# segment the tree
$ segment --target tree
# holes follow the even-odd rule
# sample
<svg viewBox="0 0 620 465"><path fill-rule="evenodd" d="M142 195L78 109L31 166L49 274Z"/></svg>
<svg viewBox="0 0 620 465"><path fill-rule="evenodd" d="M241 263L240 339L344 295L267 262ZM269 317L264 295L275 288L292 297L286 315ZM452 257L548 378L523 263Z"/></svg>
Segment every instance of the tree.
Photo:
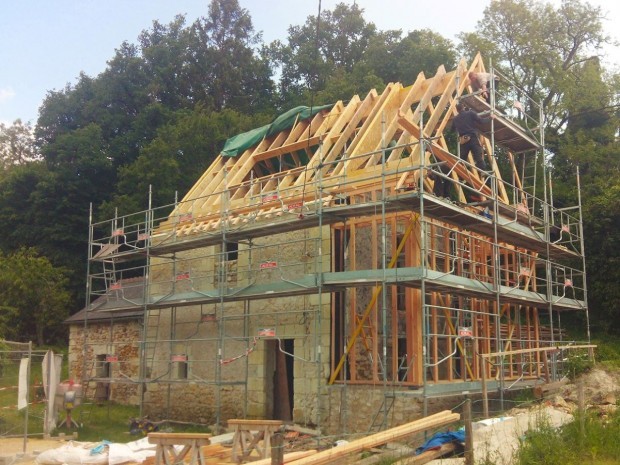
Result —
<svg viewBox="0 0 620 465"><path fill-rule="evenodd" d="M282 101L289 107L298 104L319 103L332 103L337 100L349 98L354 94L364 94L374 87L380 89L388 82L412 83L420 71L433 75L441 64L451 67L456 61L454 45L448 40L428 29L413 31L403 38L400 30L379 31L373 23L365 20L362 9L356 4L350 5L339 3L334 9L321 12L320 20L315 16L309 16L303 26L290 26L286 45L277 40L268 47L268 54L281 68L280 88Z"/></svg>
<svg viewBox="0 0 620 465"><path fill-rule="evenodd" d="M193 111L178 111L171 123L159 129L157 137L144 148L136 161L120 170L116 196L100 210L109 217L114 212L113 205L119 205L123 214L141 210L147 207L147 194L152 187L154 205L163 205L173 203L177 192L182 196L193 186L219 153L227 138L267 123L271 118L259 115L252 117L230 110L224 110L220 112L212 112L201 106L197 106Z"/></svg>
<svg viewBox="0 0 620 465"><path fill-rule="evenodd" d="M602 32L602 12L600 8L575 0L563 0L558 8L531 0L497 0L487 8L475 34L462 35L463 48L471 54L479 50L489 53L495 66L542 106L546 117L545 137L547 153L546 159L554 179L554 207L575 206L579 200L574 177L578 166L581 174L583 223L590 291L588 296L592 320L608 330L619 330L617 323L620 310L620 297L614 289L618 280L617 264L620 259L620 251L613 246L614 228L618 221L618 187L620 183L620 160L618 100L620 88L618 75L607 76L600 64L598 51L608 40Z"/></svg>
<svg viewBox="0 0 620 465"><path fill-rule="evenodd" d="M350 6L340 2L332 11L326 10L321 13L320 21L314 16L309 16L303 26L289 26L288 43L274 42L270 47L270 55L282 68L280 84L283 100L302 94L308 89L319 91L325 88L328 78L337 72L346 75L351 73L356 63L360 62L372 38L376 33L376 26L363 18L363 10L355 3Z"/></svg>
<svg viewBox="0 0 620 465"><path fill-rule="evenodd" d="M225 108L246 112L262 110L269 106L273 98L274 86L271 76L272 70L265 56L255 51L262 43L261 35L255 33L249 13L246 9L240 8L238 0L211 0L207 16L194 22L190 28L189 37L191 53L188 58L190 80L194 85L196 96L195 103L202 102L217 112Z"/></svg>
<svg viewBox="0 0 620 465"><path fill-rule="evenodd" d="M34 143L34 139L31 125L28 123L24 124L20 119L16 119L12 125L8 126L0 122L0 167L4 172L11 166L25 163L39 159L39 155Z"/></svg>
<svg viewBox="0 0 620 465"><path fill-rule="evenodd" d="M364 62L368 63L372 70L386 82L403 82L408 84L412 83L420 72L424 72L427 76L435 74L439 66L443 65L448 69L452 69L456 63L456 52L452 42L429 29L413 30L404 38L400 39L401 31L389 31L378 35L379 40L374 40L364 58ZM388 40L382 38L387 36Z"/></svg>
<svg viewBox="0 0 620 465"><path fill-rule="evenodd" d="M67 84L61 91L49 91L46 96L39 110L39 116L35 129L35 138L39 147L53 143L58 136L92 122L92 118L89 113L95 94L93 86L93 79L81 72L76 85Z"/></svg>
<svg viewBox="0 0 620 465"><path fill-rule="evenodd" d="M485 9L483 18L478 24L476 34L461 34L462 50L471 56L480 51L486 54L497 68L536 102L541 102L547 116L549 130L558 133L566 122L566 109L564 105L567 89L574 85L573 72L585 62L599 59L598 51L609 40L602 32L602 9L577 0L563 0L556 10L552 5L532 0L499 0L493 2Z"/></svg>
<svg viewBox="0 0 620 465"><path fill-rule="evenodd" d="M41 107L35 131L36 146L43 160L10 168L0 180L0 249L9 252L21 246L35 247L56 266L66 266L74 295L79 296L83 293L89 209L92 203L97 219L100 207L107 213L113 212L112 199L127 208L144 208L151 184L160 199L171 203L176 190L186 191L216 152L212 146L237 132L247 130L252 121L262 123L263 113L273 112L271 68L261 49L261 37L255 33L247 10L240 8L238 0L211 0L207 17L187 26L184 16L178 16L167 25L155 21L150 29L141 33L136 44L122 42L104 72L93 78L82 73L76 82L48 93ZM235 118L225 111L232 110L253 114L254 118ZM210 133L200 131L211 124L215 128L212 140L201 140ZM215 110L226 113L218 117ZM79 308L77 299L72 310ZM175 125L188 123L187 128ZM190 127L197 132L189 134Z"/></svg>
<svg viewBox="0 0 620 465"><path fill-rule="evenodd" d="M8 253L22 247L34 247L56 266L65 266L76 296L82 294L87 252L87 238L90 202L110 198L113 193L114 174L99 127L95 125L90 126L61 135L54 143L43 147L47 161L35 162L13 167L0 181L0 249Z"/></svg>
<svg viewBox="0 0 620 465"><path fill-rule="evenodd" d="M620 254L617 249L620 242L620 231L617 226L620 222L620 181L599 194L589 199L585 215L585 221L588 225L588 233L585 237L588 255L589 301L591 307L596 310L593 314L593 321L605 331L616 334L620 333L620 323L618 319L620 299L620 288L617 284L620 280Z"/></svg>
<svg viewBox="0 0 620 465"><path fill-rule="evenodd" d="M66 289L67 282L63 269L53 267L47 258L41 256L33 249L21 249L16 252L8 255L0 255L0 315L10 313L14 316L13 320L0 331L13 340L22 341L34 340L40 345L59 342L65 338L65 332L62 323L68 315L70 296ZM0 317L0 326L3 321Z"/></svg>

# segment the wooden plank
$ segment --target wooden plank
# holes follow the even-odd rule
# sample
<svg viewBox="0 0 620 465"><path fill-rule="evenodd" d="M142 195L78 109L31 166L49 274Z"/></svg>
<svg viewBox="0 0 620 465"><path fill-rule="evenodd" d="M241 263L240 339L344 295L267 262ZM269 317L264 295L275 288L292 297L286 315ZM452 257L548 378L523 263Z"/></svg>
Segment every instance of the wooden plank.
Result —
<svg viewBox="0 0 620 465"><path fill-rule="evenodd" d="M368 156L363 156L375 147L381 137L381 122L383 110L389 107L390 102L394 107L391 111L398 111L394 101L398 96L399 91L402 86L391 83L386 86L384 91L379 97L377 101L372 108L368 117L364 122L356 137L354 139L349 148L349 155L344 163L343 170L345 173L358 167L364 163Z"/></svg>
<svg viewBox="0 0 620 465"><path fill-rule="evenodd" d="M153 441L168 439L181 440L208 439L212 436L210 434L200 433L175 433L157 432L153 432L148 434L148 439L150 444L157 443Z"/></svg>
<svg viewBox="0 0 620 465"><path fill-rule="evenodd" d="M298 451L292 452L284 454L283 461L284 464L296 461L300 459L308 457L314 455L319 451L312 449L314 450ZM251 462L252 465L271 465L271 458L267 458Z"/></svg>
<svg viewBox="0 0 620 465"><path fill-rule="evenodd" d="M573 345L553 346L536 348L515 350L504 352L498 352L483 354L480 355L486 358L498 356L506 356L518 354L540 352L561 350L578 349L587 349L596 348L598 345Z"/></svg>
<svg viewBox="0 0 620 465"><path fill-rule="evenodd" d="M266 420L236 419L227 420L228 425L239 425L257 427L281 426L283 422L280 420Z"/></svg>
<svg viewBox="0 0 620 465"><path fill-rule="evenodd" d="M270 457L271 451L271 439L274 434L282 425L282 421L278 420L259 420L237 419L228 420L228 425L233 427L234 431L232 451L232 457L233 461L241 462L248 459L254 450L257 452L260 458L266 458Z"/></svg>
<svg viewBox="0 0 620 465"><path fill-rule="evenodd" d="M444 148L432 141L428 141L427 146L432 153L440 160L446 162L448 166L454 170L461 180L468 181L471 186L482 194L486 196L492 195L491 189L486 185L463 164L460 159L452 154ZM420 128L403 116L398 119L401 126L415 137L419 139L421 136Z"/></svg>
<svg viewBox="0 0 620 465"><path fill-rule="evenodd" d="M327 157L326 162L331 162L335 161L345 147L350 138L353 137L358 128L358 124L364 119L368 117L379 97L376 90L372 89L367 95L363 102L357 106L355 113L347 124L345 129L343 130L341 138L335 143ZM321 171L322 175L329 171L332 177L338 176L343 172L347 158L343 157L336 166L330 165L326 165Z"/></svg>
<svg viewBox="0 0 620 465"><path fill-rule="evenodd" d="M457 447L453 443L449 443L441 445L439 449L425 451L418 455L406 458L393 462L393 465L421 465L437 459L449 453L453 453Z"/></svg>
<svg viewBox="0 0 620 465"><path fill-rule="evenodd" d="M447 411L443 411L433 415L429 416L422 419L356 440L350 442L346 444L323 451L309 457L295 461L293 465L323 465L338 461L352 454L373 448L387 443L401 440L413 434L432 429L442 427L460 420L460 414Z"/></svg>
<svg viewBox="0 0 620 465"><path fill-rule="evenodd" d="M399 107L398 111L389 121L383 137L382 138L385 143L392 140L399 126L398 121L398 114L402 112L410 112L412 104L420 99L420 95L426 86L427 91L432 87L428 85L423 72L420 72L417 77L413 85L403 89L400 91L406 93L405 97ZM403 149L394 149L388 158L391 160L399 159ZM372 156L367 165L371 165L377 162L381 156L381 153L377 153ZM378 150L382 147L378 143L374 148L374 150Z"/></svg>
<svg viewBox="0 0 620 465"><path fill-rule="evenodd" d="M339 155L340 151L354 130L358 120L355 119L355 115L359 114L358 109L360 105L360 98L356 95L351 100L344 109L341 101L338 101L333 111L338 107L338 111L337 118L332 122L328 132L324 136L323 143L320 150L316 150L314 154L307 164L306 168L301 174L294 185L299 186L316 179L317 168L322 165L320 170L323 176L332 166L328 165Z"/></svg>
<svg viewBox="0 0 620 465"><path fill-rule="evenodd" d="M300 140L293 143L288 144L261 152L252 155L252 159L256 162L262 161L271 158L275 157L302 149L309 146L315 146L320 142L321 136L314 136L309 138Z"/></svg>

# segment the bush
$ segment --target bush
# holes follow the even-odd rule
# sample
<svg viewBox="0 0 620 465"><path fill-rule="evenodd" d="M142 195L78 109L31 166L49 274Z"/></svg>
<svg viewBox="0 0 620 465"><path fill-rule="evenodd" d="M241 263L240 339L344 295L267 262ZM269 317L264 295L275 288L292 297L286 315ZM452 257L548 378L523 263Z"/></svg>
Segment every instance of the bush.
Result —
<svg viewBox="0 0 620 465"><path fill-rule="evenodd" d="M583 374L589 372L593 368L594 364L590 359L587 353L583 354L576 353L574 354L570 354L567 359L563 363L563 367L564 373L570 380L574 380Z"/></svg>
<svg viewBox="0 0 620 465"><path fill-rule="evenodd" d="M555 430L547 423L543 421L537 430L530 430L524 439L516 455L516 464L521 465L539 464L550 465L580 465L584 463L619 463L617 460L620 455L620 413L617 412L605 420L597 416L589 414L577 414L574 421Z"/></svg>

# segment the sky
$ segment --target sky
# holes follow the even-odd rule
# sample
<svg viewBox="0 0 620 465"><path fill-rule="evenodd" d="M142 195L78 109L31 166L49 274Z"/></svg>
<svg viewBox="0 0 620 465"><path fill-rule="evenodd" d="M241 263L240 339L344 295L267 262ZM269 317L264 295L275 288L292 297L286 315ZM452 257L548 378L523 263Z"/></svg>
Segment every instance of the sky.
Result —
<svg viewBox="0 0 620 465"><path fill-rule="evenodd" d="M16 118L36 124L39 108L49 90L62 90L68 83L74 84L81 72L94 77L106 69L106 63L124 40L135 44L140 31L151 28L154 19L166 24L178 14L185 14L188 24L207 13L209 0L0 0L0 122L10 125ZM332 9L338 2L357 3L364 11L365 19L374 23L381 30L400 29L405 33L417 29L428 28L456 42L457 33L473 31L491 0L321 0L322 10ZM319 0L239 0L240 5L250 12L255 30L262 33L265 42L286 38L288 26L304 24L308 15L317 15ZM609 15L604 24L607 33L616 39L620 36L611 25L620 23L620 0L590 0L591 4L599 6ZM617 68L620 61L620 47L608 48L609 64ZM551 0L556 5L561 0Z"/></svg>

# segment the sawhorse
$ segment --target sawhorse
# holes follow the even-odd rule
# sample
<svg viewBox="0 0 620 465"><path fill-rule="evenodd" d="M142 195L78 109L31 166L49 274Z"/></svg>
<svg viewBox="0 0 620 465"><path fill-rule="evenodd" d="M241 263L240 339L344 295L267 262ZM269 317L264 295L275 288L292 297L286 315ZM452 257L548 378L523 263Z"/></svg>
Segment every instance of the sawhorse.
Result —
<svg viewBox="0 0 620 465"><path fill-rule="evenodd" d="M234 432L232 452L232 461L239 463L249 459L253 450L257 451L259 458L263 459L271 457L271 439L274 433L276 433L282 425L282 421L278 420L254 420L232 419L228 421L228 425L233 428ZM263 442L262 446L259 441Z"/></svg>
<svg viewBox="0 0 620 465"><path fill-rule="evenodd" d="M204 465L205 462L201 447L210 444L209 435L198 433L162 433L157 432L148 434L148 442L156 445L155 465L172 465L183 464L185 457L188 456L190 465ZM177 452L174 446L183 446L182 450Z"/></svg>

